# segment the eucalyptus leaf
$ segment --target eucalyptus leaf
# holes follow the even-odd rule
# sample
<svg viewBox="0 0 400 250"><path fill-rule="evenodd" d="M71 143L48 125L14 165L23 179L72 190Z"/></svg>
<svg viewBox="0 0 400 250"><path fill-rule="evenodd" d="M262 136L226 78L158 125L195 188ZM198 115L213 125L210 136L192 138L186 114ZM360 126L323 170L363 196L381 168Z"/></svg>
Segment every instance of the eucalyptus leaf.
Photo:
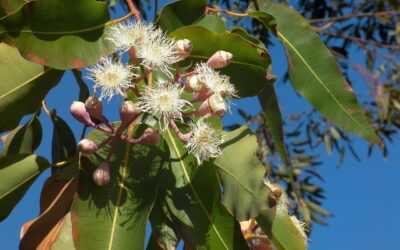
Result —
<svg viewBox="0 0 400 250"><path fill-rule="evenodd" d="M167 32L171 32L181 27L195 23L199 19L204 15L207 4L207 0L181 0L165 5L162 9L155 23L157 25L163 30Z"/></svg>
<svg viewBox="0 0 400 250"><path fill-rule="evenodd" d="M16 12L20 9L26 4L36 0L4 0L0 1L0 20L6 17L11 14L15 13Z"/></svg>
<svg viewBox="0 0 400 250"><path fill-rule="evenodd" d="M44 158L36 155L16 154L0 158L0 221L5 219L11 212L18 203L34 181L39 175L43 171L50 166L49 162Z"/></svg>
<svg viewBox="0 0 400 250"><path fill-rule="evenodd" d="M210 30L211 31L218 33L224 33L226 30L226 25L224 21L218 16L214 15L208 15L205 15L200 21L196 23L196 25L202 26Z"/></svg>
<svg viewBox="0 0 400 250"><path fill-rule="evenodd" d="M17 49L11 47L3 43L0 43L0 117L5 117L8 119L0 119L0 133L12 129L16 127L23 116L37 111L40 106L41 102L51 88L55 86L62 76L63 72L45 67L25 60L19 53Z"/></svg>
<svg viewBox="0 0 400 250"><path fill-rule="evenodd" d="M228 212L220 202L221 196L220 186L216 175L216 171L212 164L205 164L202 166L198 166L195 158L187 153L187 150L182 143L169 128L164 134L170 150L170 168L163 177L162 190L165 190L165 200L173 219L172 220L174 225L180 233L185 243L189 248L222 249L248 249L247 243L243 238L238 223Z"/></svg>
<svg viewBox="0 0 400 250"><path fill-rule="evenodd" d="M223 134L224 141L222 155L213 162L215 166L224 191L223 199L223 203L230 213L239 221L245 221L257 216L261 210L269 208L269 192L263 181L266 169L258 159L256 155L258 146L256 137L251 132L247 126L243 126L233 131L229 132Z"/></svg>
<svg viewBox="0 0 400 250"><path fill-rule="evenodd" d="M157 146L152 147L127 144L123 142L116 142L114 154L110 164L110 182L105 186L97 186L92 179L93 172L106 158L110 145L103 150L99 150L96 154L81 158L81 169L77 194L74 199L71 211L72 218L77 218L72 221L72 227L76 235L73 242L77 249L144 249L145 242L146 224L151 210L155 201L161 176L168 160L168 155L162 142ZM89 138L95 141L107 136L101 132L95 131L89 134ZM139 136L143 129L138 129L135 137Z"/></svg>
<svg viewBox="0 0 400 250"><path fill-rule="evenodd" d="M250 16L259 20L276 35L285 47L288 59L290 80L293 87L313 105L316 110L345 130L362 137L369 141L376 143L380 141L357 102L357 100L350 86L340 71L335 59L308 22L301 15L291 8L271 1L261 1L257 1L259 8L257 11L253 4L248 11Z"/></svg>
<svg viewBox="0 0 400 250"><path fill-rule="evenodd" d="M79 68L91 65L97 62L102 55L107 55L115 51L114 47L111 42L106 39L105 35L110 19L107 3L90 0L75 0L65 1L41 0L32 2L26 5L19 11L0 21L0 25L5 32L0 37L1 41L18 48L23 57L28 60L54 68L64 70L74 68Z"/></svg>
<svg viewBox="0 0 400 250"><path fill-rule="evenodd" d="M14 154L32 154L37 148L40 144L42 137L42 129L40 121L35 114L30 121L25 125L21 127L14 133L8 137L3 147L3 151L1 152L1 156L4 156Z"/></svg>

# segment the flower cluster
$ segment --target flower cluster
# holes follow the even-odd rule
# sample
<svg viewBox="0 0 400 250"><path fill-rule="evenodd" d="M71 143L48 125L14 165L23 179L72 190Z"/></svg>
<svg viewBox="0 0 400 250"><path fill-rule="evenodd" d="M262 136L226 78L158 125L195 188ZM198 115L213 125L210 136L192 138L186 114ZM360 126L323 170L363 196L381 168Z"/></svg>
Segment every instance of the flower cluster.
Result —
<svg viewBox="0 0 400 250"><path fill-rule="evenodd" d="M171 129L184 144L190 154L196 158L199 165L208 160L219 157L222 153L220 146L222 142L220 133L207 123L207 119L212 116L219 117L223 116L229 106L228 98L237 97L237 92L229 77L220 73L216 70L228 66L234 56L230 53L225 51L217 51L205 62L198 63L192 68L183 73L178 70L179 66L178 62L190 56L193 44L188 39L176 40L170 38L158 28L149 23L131 22L114 24L108 31L107 37L115 46L118 52L114 58L108 57L102 57L97 64L88 69L88 74L87 78L94 82L94 95L88 98L85 102L74 102L71 107L71 113L77 120L90 127L100 130L109 135L107 139L97 144L88 139L83 139L79 144L79 151L84 154L91 154L108 144L112 145L106 158L93 174L94 181L98 186L106 185L110 180L110 162L113 151L114 142L120 140L130 143L150 146L158 144L164 131ZM102 114L102 99L110 100L116 93L125 99L121 104L119 110L121 122L116 127ZM125 130L134 124L137 119L143 115L144 120L150 117L159 122L156 126L147 128L140 137L134 138L126 135ZM123 64L122 59L127 54L131 58ZM128 93L135 95L134 101L128 100ZM181 131L182 126L186 129L185 133Z"/></svg>

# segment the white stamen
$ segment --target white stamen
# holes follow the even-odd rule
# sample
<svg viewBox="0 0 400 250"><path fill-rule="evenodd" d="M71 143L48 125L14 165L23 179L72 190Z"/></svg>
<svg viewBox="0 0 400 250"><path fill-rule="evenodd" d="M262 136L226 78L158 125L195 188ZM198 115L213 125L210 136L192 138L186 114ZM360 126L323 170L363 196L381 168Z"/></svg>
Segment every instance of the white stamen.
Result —
<svg viewBox="0 0 400 250"><path fill-rule="evenodd" d="M101 88L101 94L99 100L106 98L109 100L117 93L123 96L125 95L125 90L135 85L132 82L133 78L138 76L131 71L136 67L129 65L124 65L119 62L114 62L111 58L107 57L102 57L99 62L95 65L88 69L89 75L86 77L94 82L94 89Z"/></svg>

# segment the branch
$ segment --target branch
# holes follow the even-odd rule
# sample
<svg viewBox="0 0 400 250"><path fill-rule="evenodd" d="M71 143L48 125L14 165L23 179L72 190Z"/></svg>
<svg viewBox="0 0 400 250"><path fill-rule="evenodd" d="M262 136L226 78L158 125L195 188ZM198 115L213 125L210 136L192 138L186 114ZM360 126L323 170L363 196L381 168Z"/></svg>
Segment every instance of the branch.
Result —
<svg viewBox="0 0 400 250"><path fill-rule="evenodd" d="M376 17L380 17L390 15L395 15L400 14L400 11L381 11L383 12L364 13L355 13L342 16L327 18L311 19L310 18L309 23L328 22L333 22L340 21L356 17L369 17L371 16Z"/></svg>

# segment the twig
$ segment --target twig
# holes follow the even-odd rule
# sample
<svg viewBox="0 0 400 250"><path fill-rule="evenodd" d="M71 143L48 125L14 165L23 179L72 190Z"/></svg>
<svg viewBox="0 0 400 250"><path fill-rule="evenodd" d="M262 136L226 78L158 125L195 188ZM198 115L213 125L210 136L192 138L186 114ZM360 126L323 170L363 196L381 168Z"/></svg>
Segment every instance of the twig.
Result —
<svg viewBox="0 0 400 250"><path fill-rule="evenodd" d="M340 21L356 17L364 17L373 16L378 17L388 15L395 15L400 14L400 12L398 11L381 11L383 12L365 13L355 13L342 16L327 18L310 19L309 22L310 23L325 22L333 22Z"/></svg>
<svg viewBox="0 0 400 250"><path fill-rule="evenodd" d="M50 118L51 116L49 109L48 109L45 101L43 98L42 103L42 107L43 109Z"/></svg>
<svg viewBox="0 0 400 250"><path fill-rule="evenodd" d="M355 41L364 44L370 44L374 46L383 48L388 49L400 50L400 45L397 45L385 44L369 40L367 40L357 37L352 36L345 34L342 32L338 32L338 33L326 31L321 31L321 33L328 34L326 35L337 37L341 37L345 39Z"/></svg>
<svg viewBox="0 0 400 250"><path fill-rule="evenodd" d="M130 11L132 14L133 15L134 15L136 20L140 23L141 21L140 17L140 13L136 8L133 3L132 0L126 0L127 5L128 4Z"/></svg>

